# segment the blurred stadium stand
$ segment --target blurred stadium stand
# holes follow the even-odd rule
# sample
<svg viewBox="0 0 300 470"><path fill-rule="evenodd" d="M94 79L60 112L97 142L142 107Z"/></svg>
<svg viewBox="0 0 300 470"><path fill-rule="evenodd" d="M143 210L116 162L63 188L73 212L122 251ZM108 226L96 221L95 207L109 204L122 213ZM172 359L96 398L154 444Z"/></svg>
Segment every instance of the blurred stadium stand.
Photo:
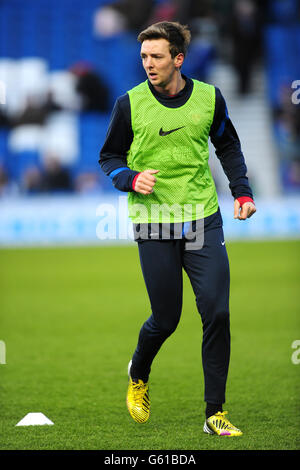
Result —
<svg viewBox="0 0 300 470"><path fill-rule="evenodd" d="M6 84L6 106L2 106L2 117L0 139L0 161L14 190L27 191L20 182L28 166L37 165L39 169L43 169L43 152L59 153L57 156L75 179L82 172L95 173L96 188L113 190L111 184L101 172L98 163L98 154L104 139L109 120L110 111L116 98L137 83L142 78L140 61L137 60L139 51L135 35L128 31L109 37L97 37L92 29L95 11L103 4L110 3L99 0L89 0L83 4L76 0L42 0L29 0L25 2L17 0L0 1L0 80ZM107 110L80 110L80 97L76 90L76 77L71 72L71 67L81 62L97 74L108 91ZM51 93L51 98L58 109L50 109L43 118L34 122L35 108L43 105L47 93ZM61 148L69 145L72 137L78 139L79 149L66 162L66 150ZM55 143L49 134L49 116L55 121L55 112L60 124L55 127L56 134ZM20 114L26 105L29 97L32 105L21 122L15 122L15 116ZM62 109L69 123L69 132L62 132L63 119L58 116ZM73 131L68 114L77 117L73 121ZM4 123L4 109L8 114L8 123ZM12 189L7 185L8 192Z"/></svg>
<svg viewBox="0 0 300 470"><path fill-rule="evenodd" d="M138 28L125 26L120 15L114 18L105 8L118 0L0 0L0 83L5 84L5 103L1 103L3 92L0 88L0 198L53 192L57 193L117 195L109 179L99 170L98 157L106 132L113 103L117 97L145 78L139 58L139 45L136 38ZM189 76L213 83L221 89L227 101L229 113L241 139L255 196L259 198L279 196L289 194L299 196L300 184L300 129L299 104L292 103L292 83L300 79L300 11L299 0L252 1L260 13L262 38L262 51L258 51L253 68L253 82L250 92L242 94L238 92L238 76L233 65L230 23L234 4L247 4L250 0L194 1L150 0L142 4L153 8L147 20L180 19L192 25L193 39L183 70ZM79 80L88 73L92 74L93 84L98 79L99 97L97 110L85 105L87 98L77 88ZM211 164L221 198L229 195L228 183L215 156ZM46 186L43 179L48 170L52 172ZM173 18L175 5L180 15ZM56 170L58 183L51 186L55 176ZM71 182L66 182L64 172L68 173Z"/></svg>

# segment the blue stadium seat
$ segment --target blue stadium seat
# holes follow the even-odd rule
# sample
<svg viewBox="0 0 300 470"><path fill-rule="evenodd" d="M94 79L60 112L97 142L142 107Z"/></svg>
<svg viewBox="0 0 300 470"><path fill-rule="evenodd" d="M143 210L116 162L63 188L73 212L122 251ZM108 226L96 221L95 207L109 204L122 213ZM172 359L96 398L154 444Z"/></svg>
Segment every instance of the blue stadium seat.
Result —
<svg viewBox="0 0 300 470"><path fill-rule="evenodd" d="M299 60L295 60L295 57L299 57L299 50L297 54L296 49L300 48L299 44L300 28L299 26L290 27L278 25L270 25L265 30L265 46L266 68L266 72L269 85L267 88L270 102L273 107L277 106L280 101L280 92L282 86L291 86L292 81L299 76L299 68L300 70Z"/></svg>
<svg viewBox="0 0 300 470"><path fill-rule="evenodd" d="M282 25L291 25L297 23L297 15L299 12L299 4L298 0L269 0L268 5L268 13L270 18L272 22L275 22Z"/></svg>
<svg viewBox="0 0 300 470"><path fill-rule="evenodd" d="M103 113L85 112L80 115L79 121L80 155L78 160L74 168L74 172L77 173L85 171L99 171L99 166L98 162L99 156L99 152L104 142L105 137L109 121L109 115Z"/></svg>
<svg viewBox="0 0 300 470"><path fill-rule="evenodd" d="M10 131L6 128L0 128L0 154L8 152L7 151L7 139L9 132Z"/></svg>
<svg viewBox="0 0 300 470"><path fill-rule="evenodd" d="M99 184L102 189L107 191L114 190L110 180L101 170L98 162L99 158L99 153L104 142L105 137L109 121L110 115L105 113L87 112L81 114L79 119L80 139L80 155L75 165L73 165L72 172L72 176L74 181L81 175L88 173L95 175Z"/></svg>
<svg viewBox="0 0 300 470"><path fill-rule="evenodd" d="M38 151L23 151L16 153L11 153L8 157L6 165L7 170L10 178L14 181L20 183L24 174L28 169L33 167L41 169L40 158Z"/></svg>
<svg viewBox="0 0 300 470"><path fill-rule="evenodd" d="M6 166L8 154L8 149L7 145L8 141L8 136L9 132L8 130L4 128L0 128L0 165L4 167L6 170Z"/></svg>

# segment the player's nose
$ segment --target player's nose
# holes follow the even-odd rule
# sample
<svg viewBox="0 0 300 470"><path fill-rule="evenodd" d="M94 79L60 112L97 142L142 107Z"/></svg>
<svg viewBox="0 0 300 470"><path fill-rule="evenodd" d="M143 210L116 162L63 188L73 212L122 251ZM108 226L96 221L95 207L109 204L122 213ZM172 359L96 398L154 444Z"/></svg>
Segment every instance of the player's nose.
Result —
<svg viewBox="0 0 300 470"><path fill-rule="evenodd" d="M147 57L149 58L146 58L144 62L144 66L148 69L151 69L153 66L152 58L151 57Z"/></svg>

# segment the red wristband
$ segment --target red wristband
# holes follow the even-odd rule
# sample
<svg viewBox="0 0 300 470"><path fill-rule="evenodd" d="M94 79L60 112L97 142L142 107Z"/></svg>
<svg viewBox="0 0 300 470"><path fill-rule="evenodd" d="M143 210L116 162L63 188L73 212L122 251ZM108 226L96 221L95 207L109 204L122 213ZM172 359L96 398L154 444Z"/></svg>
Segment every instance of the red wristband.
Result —
<svg viewBox="0 0 300 470"><path fill-rule="evenodd" d="M236 199L239 201L241 207L242 207L244 203L249 202L250 202L254 204L254 202L252 198L244 196L245 197L240 197Z"/></svg>
<svg viewBox="0 0 300 470"><path fill-rule="evenodd" d="M135 186L136 182L137 179L140 174L139 172L134 178L132 184L132 189L135 190Z"/></svg>

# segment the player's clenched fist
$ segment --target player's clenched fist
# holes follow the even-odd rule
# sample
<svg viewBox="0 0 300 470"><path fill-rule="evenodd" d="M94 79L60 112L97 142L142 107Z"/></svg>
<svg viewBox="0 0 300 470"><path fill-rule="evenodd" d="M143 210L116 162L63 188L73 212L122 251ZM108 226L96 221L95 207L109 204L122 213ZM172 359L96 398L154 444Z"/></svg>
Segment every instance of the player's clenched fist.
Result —
<svg viewBox="0 0 300 470"><path fill-rule="evenodd" d="M250 217L256 212L256 208L254 204L250 202L246 202L241 206L237 198L234 202L234 219L245 220Z"/></svg>
<svg viewBox="0 0 300 470"><path fill-rule="evenodd" d="M143 171L139 174L137 178L135 183L134 190L139 193L146 195L150 194L153 192L153 188L157 180L156 179L154 175L155 174L159 172L159 170L151 169Z"/></svg>

